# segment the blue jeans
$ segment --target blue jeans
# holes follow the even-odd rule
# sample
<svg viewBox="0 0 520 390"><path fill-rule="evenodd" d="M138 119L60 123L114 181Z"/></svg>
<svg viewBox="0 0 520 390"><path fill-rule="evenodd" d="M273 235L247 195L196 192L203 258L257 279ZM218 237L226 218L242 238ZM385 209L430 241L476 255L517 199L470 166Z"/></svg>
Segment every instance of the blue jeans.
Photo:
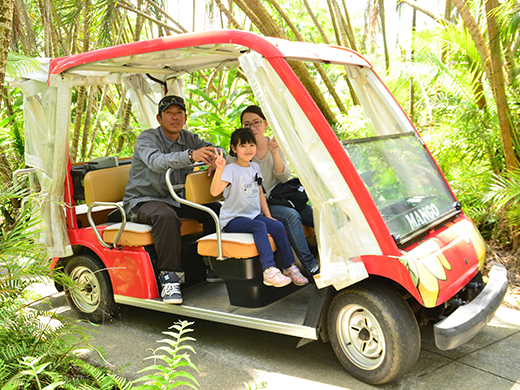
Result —
<svg viewBox="0 0 520 390"><path fill-rule="evenodd" d="M268 237L269 232L273 238L282 261L283 268L289 268L295 261L284 226L281 222L268 218L262 215L258 215L254 220L248 218L238 217L233 219L225 226L223 230L230 233L252 233L259 255L260 262L263 270L272 267L276 267L274 256Z"/></svg>
<svg viewBox="0 0 520 390"><path fill-rule="evenodd" d="M285 227L291 245L304 268L309 271L319 264L311 253L302 228L302 223L307 226L314 227L312 210L311 206L307 205L299 212L295 209L280 205L269 205L269 209L271 213L272 217L283 223Z"/></svg>

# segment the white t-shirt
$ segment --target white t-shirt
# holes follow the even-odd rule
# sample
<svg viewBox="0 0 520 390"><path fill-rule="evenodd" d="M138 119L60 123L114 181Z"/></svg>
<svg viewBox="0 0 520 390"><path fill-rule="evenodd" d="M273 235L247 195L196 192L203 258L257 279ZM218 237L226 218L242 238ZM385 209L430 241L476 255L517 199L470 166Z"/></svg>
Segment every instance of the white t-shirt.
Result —
<svg viewBox="0 0 520 390"><path fill-rule="evenodd" d="M253 219L261 214L261 210L259 194L260 189L255 177L262 177L258 164L251 162L249 167L242 167L234 163L226 165L222 174L221 180L230 183L223 191L225 199L224 203L220 211L220 217L221 227L224 228L230 220L239 217Z"/></svg>

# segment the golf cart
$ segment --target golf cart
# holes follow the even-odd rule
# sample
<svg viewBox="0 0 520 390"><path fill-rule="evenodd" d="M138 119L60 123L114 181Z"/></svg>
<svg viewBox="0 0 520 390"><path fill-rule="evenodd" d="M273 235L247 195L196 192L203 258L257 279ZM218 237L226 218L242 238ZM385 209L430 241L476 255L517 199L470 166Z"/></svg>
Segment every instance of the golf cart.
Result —
<svg viewBox="0 0 520 390"><path fill-rule="evenodd" d="M406 373L417 361L422 343L418 323L433 320L436 345L441 351L456 348L472 338L490 321L506 294L507 276L505 268L495 263L484 278L485 243L472 222L463 212L442 173L408 117L365 58L348 48L280 40L234 29L177 35L117 46L50 60L43 71L17 81L24 93L26 164L34 168L46 200L41 211L44 222L43 240L51 251L51 268L65 272L82 287L65 291L70 307L81 317L97 323L116 313L118 305L126 305L298 337L300 346L317 339L329 340L344 369L357 378L373 385L391 382ZM157 127L156 106L163 94L185 95L185 79L206 69L237 69L249 84L293 170L303 183L313 208L315 228L303 227L321 268L311 284L303 287L290 286L278 288L264 286L257 250L250 234L221 234L216 214L217 233L202 238L202 226L190 218L182 223L182 259L186 275L182 305L163 304L157 282L156 258L150 226L129 222L121 206L132 158L107 157L71 164L68 147L73 87L122 84L132 100L133 112L142 129ZM164 173L171 195L181 202L205 210L203 204L216 199L210 196L207 172L194 166L188 169L184 186L171 186L171 170ZM315 102L308 91L325 84L324 72L330 78L348 110L335 112L325 99ZM206 283L204 257L224 283ZM333 130L324 112L337 118ZM311 84L304 74L312 75L315 80Z"/></svg>

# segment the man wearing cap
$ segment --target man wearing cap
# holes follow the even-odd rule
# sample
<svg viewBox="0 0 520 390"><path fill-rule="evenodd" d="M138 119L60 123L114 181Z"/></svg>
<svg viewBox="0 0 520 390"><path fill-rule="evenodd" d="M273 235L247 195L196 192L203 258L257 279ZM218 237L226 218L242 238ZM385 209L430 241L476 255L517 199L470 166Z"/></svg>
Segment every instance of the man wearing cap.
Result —
<svg viewBox="0 0 520 390"><path fill-rule="evenodd" d="M166 185L165 174L169 167L175 169L172 174L172 185L184 184L186 175L193 170L189 166L196 162L204 162L209 165L209 174L214 170L214 144L200 140L198 135L183 129L187 119L184 98L170 94L159 101L157 120L161 126L143 131L137 138L128 181L125 191L123 206L130 221L151 225L151 231L158 259L157 266L160 273L160 281L162 285L162 298L165 303L182 304L182 297L180 289L180 281L184 275L181 266L181 218L194 218L203 224L204 235L215 232L215 223L208 213L179 203L172 198ZM220 209L220 203L206 204L218 214Z"/></svg>

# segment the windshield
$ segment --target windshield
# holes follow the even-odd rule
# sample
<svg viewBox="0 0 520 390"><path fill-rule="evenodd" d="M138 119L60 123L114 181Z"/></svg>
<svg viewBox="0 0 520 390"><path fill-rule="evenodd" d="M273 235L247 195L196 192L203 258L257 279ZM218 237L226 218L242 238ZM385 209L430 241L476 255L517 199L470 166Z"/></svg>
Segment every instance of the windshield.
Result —
<svg viewBox="0 0 520 390"><path fill-rule="evenodd" d="M331 79L344 104L344 108L335 112L336 121L333 125L334 130L364 183L382 216L390 232L398 244L403 243L458 212L455 208L456 201L438 168L408 119L391 94L371 69L365 67L322 64ZM331 98L330 107L337 107ZM322 91L326 92L326 87L322 85ZM316 65L309 63L309 68Z"/></svg>
<svg viewBox="0 0 520 390"><path fill-rule="evenodd" d="M401 240L416 230L428 226L433 222L453 212L455 200L440 173L422 144L413 132L406 134L359 139L342 142L344 147L361 177L392 235L397 240Z"/></svg>

